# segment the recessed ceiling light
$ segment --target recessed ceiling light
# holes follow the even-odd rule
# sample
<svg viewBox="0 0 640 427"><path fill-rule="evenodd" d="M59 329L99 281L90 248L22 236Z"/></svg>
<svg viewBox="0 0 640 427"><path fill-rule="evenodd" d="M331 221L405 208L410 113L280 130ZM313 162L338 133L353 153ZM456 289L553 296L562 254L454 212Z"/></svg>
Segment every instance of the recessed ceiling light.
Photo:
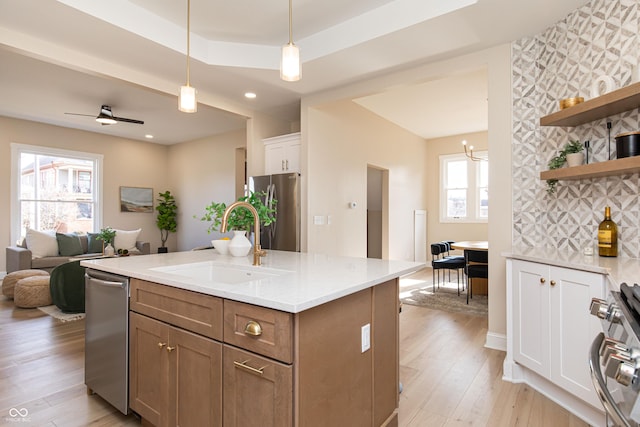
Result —
<svg viewBox="0 0 640 427"><path fill-rule="evenodd" d="M153 139L154 137L154 136L150 134L146 134L145 137L145 138L149 139Z"/></svg>
<svg viewBox="0 0 640 427"><path fill-rule="evenodd" d="M246 92L244 96L249 99L253 99L256 98L257 95L255 93L251 92Z"/></svg>

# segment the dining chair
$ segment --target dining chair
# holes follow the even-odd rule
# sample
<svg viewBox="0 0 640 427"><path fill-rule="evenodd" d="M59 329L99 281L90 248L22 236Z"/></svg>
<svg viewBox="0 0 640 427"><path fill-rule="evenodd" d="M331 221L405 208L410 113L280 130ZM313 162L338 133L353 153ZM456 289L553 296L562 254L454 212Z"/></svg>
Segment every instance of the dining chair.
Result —
<svg viewBox="0 0 640 427"><path fill-rule="evenodd" d="M451 279L450 274L451 270L456 270L458 289L458 295L460 295L460 271L463 271L465 266L465 261L463 256L445 256L447 249L447 245L442 242L431 244L432 263L431 261L432 268L433 288L435 294L436 282L435 276L437 271L438 280L437 281L438 289L440 282L440 270L445 270L449 270L449 280ZM443 272L443 278L444 276L444 271Z"/></svg>
<svg viewBox="0 0 640 427"><path fill-rule="evenodd" d="M472 297L472 282L474 278L481 278L488 279L488 251L480 250L474 250L464 249L464 257L465 263L464 270L467 280L467 305L469 302L469 298Z"/></svg>

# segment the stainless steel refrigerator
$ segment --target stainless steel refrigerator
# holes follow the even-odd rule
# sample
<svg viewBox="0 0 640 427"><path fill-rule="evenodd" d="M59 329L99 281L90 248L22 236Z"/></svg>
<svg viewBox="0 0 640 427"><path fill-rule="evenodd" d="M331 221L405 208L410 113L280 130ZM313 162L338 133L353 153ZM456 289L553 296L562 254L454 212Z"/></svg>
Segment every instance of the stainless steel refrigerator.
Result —
<svg viewBox="0 0 640 427"><path fill-rule="evenodd" d="M262 248L268 249L300 252L300 175L296 173L288 173L249 177L249 190L253 192L265 192L267 201L272 198L276 200L276 221L270 225L262 227L260 239Z"/></svg>

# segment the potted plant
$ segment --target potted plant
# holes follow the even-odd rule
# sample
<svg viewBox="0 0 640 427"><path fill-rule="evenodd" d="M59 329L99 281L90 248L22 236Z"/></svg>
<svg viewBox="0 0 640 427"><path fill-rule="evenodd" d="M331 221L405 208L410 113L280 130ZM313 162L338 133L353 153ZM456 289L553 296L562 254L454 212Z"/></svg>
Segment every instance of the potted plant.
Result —
<svg viewBox="0 0 640 427"><path fill-rule="evenodd" d="M108 226L101 229L96 238L103 241L103 254L109 256L113 255L114 253L113 243L115 238L116 233L117 232Z"/></svg>
<svg viewBox="0 0 640 427"><path fill-rule="evenodd" d="M578 140L571 140L558 152L559 153L548 162L549 170L561 168L567 162L569 166L576 166L582 164L584 157L584 145ZM552 179L547 181L547 192L552 195L556 190L558 180Z"/></svg>
<svg viewBox="0 0 640 427"><path fill-rule="evenodd" d="M161 237L161 246L158 250L158 253L165 253L168 251L166 244L167 239L170 232L176 232L177 228L177 205L174 196L168 191L160 192L156 200L157 202L156 211L158 212L156 220L156 226L160 229Z"/></svg>
<svg viewBox="0 0 640 427"><path fill-rule="evenodd" d="M275 206L277 202L274 198L267 205L264 201L266 194L265 192L251 192L249 195L241 197L237 200L247 202L253 206L256 210L262 226L269 225L275 221ZM252 232L254 223L253 216L247 209L239 208L231 212L228 221L228 229L232 230ZM222 217L227 206L224 202L219 203L212 202L205 207L205 212L203 216L199 218L202 221L211 222L206 232L210 233L219 229Z"/></svg>
<svg viewBox="0 0 640 427"><path fill-rule="evenodd" d="M229 243L216 240L211 242L216 249L223 255L228 251L235 256L243 256L248 254L252 245L246 236L250 236L253 228L253 216L249 210L245 208L239 207L231 212L227 220L227 230L233 230L234 236ZM277 202L274 198L267 202L267 195L264 191L255 193L251 192L246 196L238 198L238 201L246 202L253 206L258 213L258 217L261 225L268 225L272 223L276 220L275 213L276 213L275 206ZM226 203L212 202L205 207L205 214L199 219L202 221L207 221L211 223L207 229L208 234L219 229L222 222L222 217L227 207Z"/></svg>

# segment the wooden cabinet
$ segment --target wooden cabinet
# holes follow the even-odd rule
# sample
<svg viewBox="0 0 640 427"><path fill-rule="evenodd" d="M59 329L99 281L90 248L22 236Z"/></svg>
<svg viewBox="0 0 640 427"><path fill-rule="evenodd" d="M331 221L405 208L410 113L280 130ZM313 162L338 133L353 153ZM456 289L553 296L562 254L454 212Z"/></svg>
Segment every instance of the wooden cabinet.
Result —
<svg viewBox="0 0 640 427"><path fill-rule="evenodd" d="M159 426L292 427L340 425L375 427L397 425L399 394L399 318L398 280L394 279L295 314L211 296L131 278L130 328L130 407L148 423ZM367 348L363 348L363 330L369 330Z"/></svg>
<svg viewBox="0 0 640 427"><path fill-rule="evenodd" d="M169 386L168 367L169 358L161 345L168 343L168 327L162 323L134 313L130 313L129 321L130 333L130 357L129 404L131 409L155 426L167 425L168 390Z"/></svg>
<svg viewBox="0 0 640 427"><path fill-rule="evenodd" d="M156 426L222 426L222 345L214 340L171 326L163 322L132 312L130 316L131 343L130 350L130 407L147 421Z"/></svg>
<svg viewBox="0 0 640 427"><path fill-rule="evenodd" d="M229 300L224 300L224 342L286 363L293 363L293 314Z"/></svg>
<svg viewBox="0 0 640 427"><path fill-rule="evenodd" d="M153 426L222 426L222 344L214 339L222 340L222 299L131 278L130 315L129 329L130 337L130 407Z"/></svg>
<svg viewBox="0 0 640 427"><path fill-rule="evenodd" d="M613 91L566 109L561 110L540 118L540 126L576 126L634 109L640 108L640 83L636 83ZM640 157L630 157L577 166L544 171L540 172L540 180L546 180L554 179L561 180L571 180L601 177L640 172Z"/></svg>
<svg viewBox="0 0 640 427"><path fill-rule="evenodd" d="M293 314L230 300L224 300L224 385L225 389L224 410L224 427L254 426L259 427L291 427L293 423Z"/></svg>
<svg viewBox="0 0 640 427"><path fill-rule="evenodd" d="M224 345L224 427L289 427L293 425L293 367L229 345Z"/></svg>
<svg viewBox="0 0 640 427"><path fill-rule="evenodd" d="M587 359L588 351L593 340L601 328L598 319L590 315L589 308L592 297L604 298L606 291L605 277L599 274L514 259L511 264L513 317L513 357L516 362L545 378L583 400L597 407L601 407L591 381Z"/></svg>
<svg viewBox="0 0 640 427"><path fill-rule="evenodd" d="M293 172L300 172L300 163L301 147L300 132L266 139L263 140L265 151L265 175Z"/></svg>

